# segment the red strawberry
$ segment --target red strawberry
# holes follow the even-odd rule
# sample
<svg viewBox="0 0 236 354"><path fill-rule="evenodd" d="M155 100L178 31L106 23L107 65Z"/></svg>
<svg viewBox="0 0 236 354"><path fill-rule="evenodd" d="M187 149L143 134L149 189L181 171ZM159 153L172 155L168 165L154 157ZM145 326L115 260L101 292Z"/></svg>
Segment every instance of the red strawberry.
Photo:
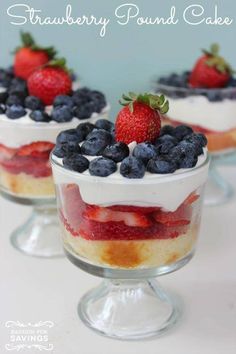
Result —
<svg viewBox="0 0 236 354"><path fill-rule="evenodd" d="M70 93L72 88L72 81L70 76L65 66L65 62L64 58L59 60L50 62L48 65L37 70L29 77L27 82L30 95L35 96L39 98L43 101L45 105L51 105L53 102L56 96L61 95L66 95Z"/></svg>
<svg viewBox="0 0 236 354"><path fill-rule="evenodd" d="M40 142L34 142L30 144L22 146L18 151L17 154L19 156L30 156L38 158L43 158L48 159L51 151L54 147L55 146L53 143L47 142L42 142L44 141Z"/></svg>
<svg viewBox="0 0 236 354"><path fill-rule="evenodd" d="M0 145L0 161L5 159L9 159L13 157L16 153L17 149L6 147L5 145L1 144Z"/></svg>
<svg viewBox="0 0 236 354"><path fill-rule="evenodd" d="M104 207L94 206L88 206L83 215L85 218L102 223L113 222L121 222L130 227L143 227L143 228L147 227L151 225L151 220L148 219L145 215L138 213L130 212L126 213L128 212L113 211L109 209Z"/></svg>
<svg viewBox="0 0 236 354"><path fill-rule="evenodd" d="M187 225L171 227L167 227L164 225L156 223L151 226L147 228L137 227L130 227L126 225L122 222L112 222L102 223L90 220L86 220L81 223L79 229L78 234L82 237L89 240L138 240L161 239L165 239L178 237L180 235L186 233L187 229Z"/></svg>
<svg viewBox="0 0 236 354"><path fill-rule="evenodd" d="M188 205L192 204L197 200L198 200L200 196L194 192L190 194L185 200L183 204Z"/></svg>
<svg viewBox="0 0 236 354"><path fill-rule="evenodd" d="M15 75L25 80L27 80L30 75L37 69L42 66L48 63L49 60L53 59L56 53L53 47L43 48L37 46L34 40L30 34L21 32L21 38L23 46L19 48L17 48L14 61L14 69Z"/></svg>
<svg viewBox="0 0 236 354"><path fill-rule="evenodd" d="M183 204L175 211L173 212L166 212L161 210L154 213L153 214L154 219L159 223L163 224L166 226L178 226L187 225L190 223L191 219L192 210L190 206L189 207Z"/></svg>
<svg viewBox="0 0 236 354"><path fill-rule="evenodd" d="M189 83L191 87L216 88L225 87L229 80L233 72L232 68L223 57L219 56L219 46L216 44L212 44L210 51L203 50L204 55L198 59L190 75L189 79Z"/></svg>
<svg viewBox="0 0 236 354"><path fill-rule="evenodd" d="M122 95L124 102L120 103L125 106L119 113L116 120L115 126L115 130L116 140L128 144L134 141L139 142L150 141L152 142L159 136L161 127L161 114L168 112L168 103L163 95L159 96L150 94L138 95L133 93L129 93L129 95Z"/></svg>
<svg viewBox="0 0 236 354"><path fill-rule="evenodd" d="M18 174L22 172L33 176L37 178L38 177L46 177L51 176L52 172L51 171L50 165L47 160L40 158L37 159L37 161L34 157L28 156L17 156L15 155L12 159L1 162L1 164L4 168L4 169L13 174Z"/></svg>
<svg viewBox="0 0 236 354"><path fill-rule="evenodd" d="M141 207L129 205L112 205L114 206L109 206L108 208L115 211L128 212L134 212L144 214L149 214L153 212L157 211L161 208L157 207Z"/></svg>

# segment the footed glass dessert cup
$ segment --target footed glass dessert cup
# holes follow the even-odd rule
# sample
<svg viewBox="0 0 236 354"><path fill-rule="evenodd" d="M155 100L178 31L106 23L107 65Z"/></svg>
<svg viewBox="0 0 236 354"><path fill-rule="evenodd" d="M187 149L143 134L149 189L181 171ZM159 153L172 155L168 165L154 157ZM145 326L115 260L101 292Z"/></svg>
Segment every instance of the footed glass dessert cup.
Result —
<svg viewBox="0 0 236 354"><path fill-rule="evenodd" d="M24 253L31 256L44 257L56 257L64 255L62 247L56 209L55 192L49 158L51 152L55 145L57 135L63 130L71 128L76 128L80 122L77 118L70 122L62 123L53 122L47 123L37 123L33 121L27 116L14 120L8 119L3 113L0 117L0 192L3 197L16 203L23 205L28 205L33 207L33 212L27 221L13 232L11 236L11 242L15 248ZM93 124L100 117L107 118L107 112L104 113L82 121L84 123L88 121Z"/></svg>
<svg viewBox="0 0 236 354"><path fill-rule="evenodd" d="M236 87L230 87L214 89L205 89L173 86L166 84L162 84L162 78L155 86L155 91L165 94L170 104L169 112L162 122L165 124L169 124L175 127L182 123L192 127L195 132L203 133L208 138L208 149L211 156L211 161L208 181L206 187L204 203L206 205L213 206L220 205L230 199L234 193L232 186L226 181L218 171L218 167L229 157L235 154L236 150L236 121L235 117L236 105ZM176 80L182 78L176 74Z"/></svg>
<svg viewBox="0 0 236 354"><path fill-rule="evenodd" d="M159 335L170 329L179 319L182 309L176 298L163 290L156 281L156 277L175 271L188 263L194 253L200 225L203 191L207 177L209 162L209 158L205 156L201 163L191 169L180 170L173 174L161 175L146 174L144 179L127 179L115 173L105 178L91 175L86 171L82 174L66 169L57 157L52 154L52 166L56 190L59 217L64 247L67 256L71 262L81 269L93 275L105 278L100 286L88 292L80 301L78 308L79 315L84 324L100 334L118 339L133 340Z"/></svg>

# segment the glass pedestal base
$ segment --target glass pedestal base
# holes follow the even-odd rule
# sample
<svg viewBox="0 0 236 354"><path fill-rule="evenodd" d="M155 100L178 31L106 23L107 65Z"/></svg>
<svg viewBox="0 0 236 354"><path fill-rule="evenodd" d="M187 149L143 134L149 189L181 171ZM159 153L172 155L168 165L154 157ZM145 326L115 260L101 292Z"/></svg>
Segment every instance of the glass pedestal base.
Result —
<svg viewBox="0 0 236 354"><path fill-rule="evenodd" d="M218 164L222 161L224 154L221 158L221 156L213 155L211 159L208 178L206 185L205 192L204 205L209 206L215 206L220 205L227 202L234 195L234 191L231 185L218 173L217 168Z"/></svg>
<svg viewBox="0 0 236 354"><path fill-rule="evenodd" d="M85 325L102 335L122 340L137 340L160 335L169 330L177 321L181 314L181 307L176 298L163 291L155 279L150 280L104 280L101 285L87 293L81 300L78 307L78 312L81 319Z"/></svg>
<svg viewBox="0 0 236 354"><path fill-rule="evenodd" d="M34 206L33 212L28 220L11 234L11 242L14 247L18 250L30 256L51 258L52 257L59 257L64 255L60 238L60 233L58 220L56 208L39 206Z"/></svg>

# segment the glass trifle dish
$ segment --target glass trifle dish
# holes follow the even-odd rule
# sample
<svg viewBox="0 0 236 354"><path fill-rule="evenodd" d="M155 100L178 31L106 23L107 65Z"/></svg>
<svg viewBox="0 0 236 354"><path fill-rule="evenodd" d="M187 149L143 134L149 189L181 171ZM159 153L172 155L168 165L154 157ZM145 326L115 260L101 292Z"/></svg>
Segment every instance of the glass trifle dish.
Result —
<svg viewBox="0 0 236 354"><path fill-rule="evenodd" d="M79 126L74 132L73 140L78 142L75 152L62 153L60 140L72 139L71 133L66 131L59 134L56 146L51 155L51 159L58 204L58 210L65 252L72 263L89 273L106 279L99 287L91 291L81 299L78 309L80 318L87 326L104 335L121 339L138 339L160 334L171 327L178 319L181 309L174 298L163 291L153 278L178 269L187 263L193 255L199 230L203 189L207 176L209 162L206 147L207 141L204 135L195 133L191 128L183 125L177 127L169 133L169 126L161 128L161 115L168 111L168 102L163 95L159 96L150 94L138 95L132 93L123 96L125 106L119 113L115 123L99 121L97 127L89 125L87 130Z"/></svg>
<svg viewBox="0 0 236 354"><path fill-rule="evenodd" d="M230 65L224 58L219 55L219 45L213 44L209 51L204 51L203 55L197 61L192 71L186 71L181 74L173 73L167 76L160 77L155 85L155 92L164 92L170 103L170 110L164 120L164 124L170 124L175 127L180 124L188 124L196 131L206 135L208 142L208 149L212 156L209 180L206 193L206 204L213 205L220 204L230 198L233 194L232 187L217 173L217 166L220 161L230 154L235 154L236 150L236 80L233 76L233 71Z"/></svg>
<svg viewBox="0 0 236 354"><path fill-rule="evenodd" d="M63 254L59 234L55 202L55 192L49 158L50 153L55 145L57 136L62 130L76 128L80 123L88 122L95 123L98 118L106 118L108 113L108 106L104 95L100 92L86 88L76 88L77 84L72 82L71 75L65 65L65 59L51 59L55 54L52 48L41 48L37 46L31 36L27 33L22 33L23 46L15 53L14 67L6 69L0 69L0 191L4 197L17 203L33 206L33 213L29 219L12 234L11 241L16 248L27 254L44 257L49 257ZM73 143L64 142L63 147L65 151L70 150Z"/></svg>

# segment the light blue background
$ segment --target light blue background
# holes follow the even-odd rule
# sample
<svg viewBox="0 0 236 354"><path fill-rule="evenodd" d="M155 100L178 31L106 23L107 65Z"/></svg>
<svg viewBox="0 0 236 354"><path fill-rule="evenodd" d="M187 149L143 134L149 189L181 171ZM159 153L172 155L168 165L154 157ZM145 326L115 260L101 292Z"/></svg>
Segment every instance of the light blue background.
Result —
<svg viewBox="0 0 236 354"><path fill-rule="evenodd" d="M24 0L0 0L0 24L1 28L0 47L0 66L9 65L12 61L11 51L18 45L19 38L18 33L20 29L31 31L39 43L43 45L55 45L61 55L67 58L69 67L73 68L79 75L83 84L104 91L112 105L112 117L114 118L118 110L117 100L123 92L148 90L152 79L164 72L175 71L191 68L199 53L199 48L208 48L209 44L216 41L220 43L224 54L236 68L236 0L200 1L194 0L190 1L180 0L134 0L130 1L112 0L37 0L30 1ZM85 27L63 25L59 26L43 26L27 24L23 26L16 26L12 25L6 11L9 6L17 3L24 3L41 10L43 16L61 16L65 14L65 8L68 3L72 5L74 17L92 14L97 17L104 16L112 19L105 38L100 38L96 27ZM140 16L168 16L171 6L175 5L180 22L178 25L138 26L133 22L126 26L117 25L114 13L117 6L129 2L134 3L140 7ZM214 16L214 6L218 4L220 16L230 16L234 18L234 23L230 26L211 26L207 25L191 26L185 23L182 19L183 10L188 6L195 3L204 5L206 16Z"/></svg>

